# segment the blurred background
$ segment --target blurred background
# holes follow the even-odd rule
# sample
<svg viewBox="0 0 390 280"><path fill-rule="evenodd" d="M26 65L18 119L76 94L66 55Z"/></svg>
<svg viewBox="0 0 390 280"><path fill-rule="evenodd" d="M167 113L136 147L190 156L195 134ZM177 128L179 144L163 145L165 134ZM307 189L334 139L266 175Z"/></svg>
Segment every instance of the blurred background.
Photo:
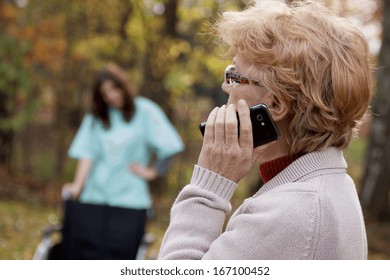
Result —
<svg viewBox="0 0 390 280"><path fill-rule="evenodd" d="M153 235L153 241L146 251L145 259L156 259L161 240L169 221L169 210L179 191L189 180L200 149L202 139L197 125L205 119L213 107L221 105L227 100L220 88L223 78L223 71L230 60L209 34L211 25L221 12L231 9L238 10L245 8L249 1L215 0L0 0L0 255L0 259L32 259L46 226L61 223L63 206L60 196L62 184L73 179L76 161L67 157L67 150L85 112L86 99L93 72L108 62L115 62L126 69L131 82L139 94L150 98L160 105L177 128L187 148L174 162L166 178L152 182L151 187L154 198L153 214L148 223L148 232ZM390 66L390 0L327 0L321 1L352 21L368 37L377 86L371 108L372 114L366 118L359 137L345 152L349 166L349 172L355 181L364 210L369 242L369 259L390 259L390 208L389 204L390 164ZM256 166L249 176L243 180L232 202L233 210L259 187L259 176Z"/></svg>

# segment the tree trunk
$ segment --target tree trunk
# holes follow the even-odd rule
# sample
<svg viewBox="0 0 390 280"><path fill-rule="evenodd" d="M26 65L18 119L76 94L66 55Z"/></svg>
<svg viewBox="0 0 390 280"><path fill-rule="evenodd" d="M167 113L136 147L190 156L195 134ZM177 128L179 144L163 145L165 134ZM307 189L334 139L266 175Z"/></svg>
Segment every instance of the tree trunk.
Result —
<svg viewBox="0 0 390 280"><path fill-rule="evenodd" d="M54 172L55 172L54 177L59 178L63 172L68 144L66 140L67 133L69 126L69 118L70 114L69 107L69 95L72 91L72 89L69 85L76 79L73 75L74 70L73 68L71 56L71 50L76 38L78 30L72 20L75 16L72 9L73 1L67 1L64 5L64 11L66 19L64 34L67 44L64 56L64 62L60 80L58 82L56 105L55 111L56 111L55 127L56 135L56 164Z"/></svg>
<svg viewBox="0 0 390 280"><path fill-rule="evenodd" d="M389 94L390 90L390 1L383 1L383 37L382 44L378 60L377 75L377 91L372 103L373 118L366 157L364 174L362 182L362 191L361 198L364 209L367 211L369 219L376 220L385 217L388 207L388 200L390 181L390 98Z"/></svg>
<svg viewBox="0 0 390 280"><path fill-rule="evenodd" d="M158 59L159 61L159 52L161 52L161 48L167 48L166 44L159 44L159 41L163 40L164 38L173 39L178 37L176 27L178 19L176 15L177 13L178 0L169 0L166 6L164 20L165 18L165 24L163 32L154 36L150 36L147 40L147 49L146 56L144 60L143 73L144 80L140 89L140 93L158 103L170 119L172 114L172 110L170 100L170 93L163 87L169 65L159 66Z"/></svg>
<svg viewBox="0 0 390 280"><path fill-rule="evenodd" d="M0 129L0 165L7 166L5 167L10 168L11 155L12 151L12 146L14 134L13 130L7 129ZM7 102L10 97L10 93L6 90L0 90L0 116L1 120L5 120L10 117L11 113L7 107ZM9 23L6 18L3 18L2 15L1 10L5 8L8 3L4 3L1 0L0 5L0 34L6 34L6 27ZM0 77L0 79L4 79L4 77Z"/></svg>
<svg viewBox="0 0 390 280"><path fill-rule="evenodd" d="M166 3L165 22L165 34L173 38L177 37L176 27L178 20L177 14L178 0L170 0Z"/></svg>
<svg viewBox="0 0 390 280"><path fill-rule="evenodd" d="M170 101L170 92L163 87L166 74L167 66L163 67L158 67L158 59L159 61L158 53L162 46L155 41L165 38L173 39L178 37L176 29L178 19L177 14L178 0L169 0L166 4L165 17L164 15L165 25L162 34L157 34L157 38L153 36L149 37L147 46L149 51L147 52L144 61L144 65L143 69L144 73L144 78L143 83L140 89L141 94L156 102L163 110L167 115L171 120L173 111L172 104ZM149 183L153 195L158 196L165 192L167 187L166 178L162 177Z"/></svg>

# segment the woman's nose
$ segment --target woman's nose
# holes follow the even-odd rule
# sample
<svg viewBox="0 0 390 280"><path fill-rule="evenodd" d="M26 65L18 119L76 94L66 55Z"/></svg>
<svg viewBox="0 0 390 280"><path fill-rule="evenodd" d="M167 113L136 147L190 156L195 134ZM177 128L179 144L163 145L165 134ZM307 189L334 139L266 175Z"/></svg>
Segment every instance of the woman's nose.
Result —
<svg viewBox="0 0 390 280"><path fill-rule="evenodd" d="M108 91L107 92L107 96L112 98L113 97L117 96L116 95L116 94L115 90L110 90Z"/></svg>

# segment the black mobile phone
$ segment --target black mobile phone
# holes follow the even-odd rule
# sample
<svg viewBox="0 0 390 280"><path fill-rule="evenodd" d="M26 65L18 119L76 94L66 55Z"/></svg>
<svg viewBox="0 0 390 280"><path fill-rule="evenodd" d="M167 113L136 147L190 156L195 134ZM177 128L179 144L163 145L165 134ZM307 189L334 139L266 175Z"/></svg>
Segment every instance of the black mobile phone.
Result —
<svg viewBox="0 0 390 280"><path fill-rule="evenodd" d="M254 148L268 143L279 139L280 134L276 125L272 118L270 113L266 105L261 103L250 108L250 115L252 126L253 142ZM206 124L206 122L203 122L198 126L203 136L204 135ZM239 130L239 118L237 112L238 126Z"/></svg>

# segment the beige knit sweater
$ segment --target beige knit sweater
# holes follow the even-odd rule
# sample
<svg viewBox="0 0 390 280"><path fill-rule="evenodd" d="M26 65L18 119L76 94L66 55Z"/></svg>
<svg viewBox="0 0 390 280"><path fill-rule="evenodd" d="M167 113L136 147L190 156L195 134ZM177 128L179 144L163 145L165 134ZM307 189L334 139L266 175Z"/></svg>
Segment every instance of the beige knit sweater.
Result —
<svg viewBox="0 0 390 280"><path fill-rule="evenodd" d="M226 214L231 210L230 200L237 186L234 182L203 168L196 166L190 183L180 193L171 210L171 220L162 243L159 255L159 259L367 259L367 243L365 227L361 209L354 183L346 173L347 165L343 157L342 151L336 148L328 148L322 151L315 152L302 156L264 185L260 189L253 197L246 199L229 220L226 230L222 232Z"/></svg>

